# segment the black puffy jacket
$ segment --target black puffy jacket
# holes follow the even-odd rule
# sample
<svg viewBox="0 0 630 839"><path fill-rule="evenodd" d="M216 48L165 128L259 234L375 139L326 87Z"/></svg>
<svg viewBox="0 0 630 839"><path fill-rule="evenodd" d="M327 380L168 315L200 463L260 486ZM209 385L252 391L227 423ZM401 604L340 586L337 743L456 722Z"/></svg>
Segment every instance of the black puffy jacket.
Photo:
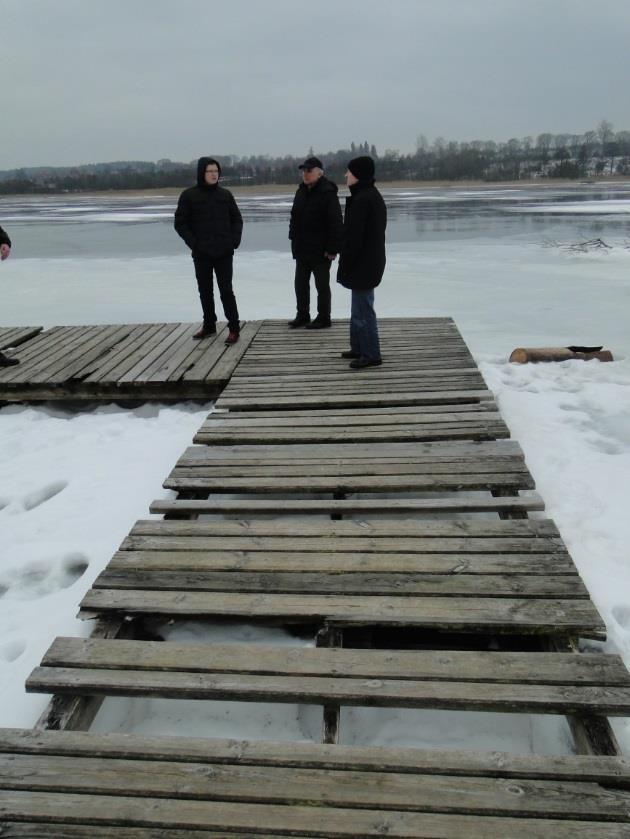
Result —
<svg viewBox="0 0 630 839"><path fill-rule="evenodd" d="M7 244L10 248L11 246L11 241L9 237L4 230L0 227L0 245L5 244Z"/></svg>
<svg viewBox="0 0 630 839"><path fill-rule="evenodd" d="M387 213L384 201L373 180L361 180L350 188L351 195L346 199L344 219L343 242L338 267L337 282L349 289L372 289L380 284L386 264L385 247L385 233L387 221Z"/></svg>
<svg viewBox="0 0 630 839"><path fill-rule="evenodd" d="M180 196L175 214L174 228L191 249L193 256L198 254L219 257L230 255L240 244L243 225L242 217L232 193L228 190L216 185L207 185L204 179L205 169L211 158L201 157L198 163L197 186L186 189Z"/></svg>
<svg viewBox="0 0 630 839"><path fill-rule="evenodd" d="M325 253L337 255L340 251L343 225L337 186L322 175L311 188L302 183L297 189L291 211L289 231L293 256L297 259L322 260Z"/></svg>

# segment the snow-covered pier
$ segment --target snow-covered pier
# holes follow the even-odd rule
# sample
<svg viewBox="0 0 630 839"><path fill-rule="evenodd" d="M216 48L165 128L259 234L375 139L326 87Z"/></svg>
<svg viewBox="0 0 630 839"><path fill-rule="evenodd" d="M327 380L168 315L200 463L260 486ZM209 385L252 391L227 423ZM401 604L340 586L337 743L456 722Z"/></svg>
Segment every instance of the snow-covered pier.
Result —
<svg viewBox="0 0 630 839"><path fill-rule="evenodd" d="M354 372L339 355L347 346L347 323L336 322L330 330L292 332L276 320L256 323L213 410L163 483L177 496L153 502L150 511L163 517L138 521L80 603L80 617L96 620L91 638L57 638L27 681L28 690L53 696L34 730L0 730L0 836L129 837L387 837L619 839L630 831L630 765L621 755L608 716L630 716L630 676L619 656L597 651L578 653L578 639L605 639L605 627L553 521L549 520L523 457L454 322L446 317L381 320L383 366ZM107 734L89 731L111 696L295 704L320 706L321 742L216 739ZM345 735L349 708L437 709L470 715L470 751L351 745ZM567 718L573 739L570 754L507 754L473 749L477 712ZM156 628L195 620L290 626L305 643L185 643Z"/></svg>

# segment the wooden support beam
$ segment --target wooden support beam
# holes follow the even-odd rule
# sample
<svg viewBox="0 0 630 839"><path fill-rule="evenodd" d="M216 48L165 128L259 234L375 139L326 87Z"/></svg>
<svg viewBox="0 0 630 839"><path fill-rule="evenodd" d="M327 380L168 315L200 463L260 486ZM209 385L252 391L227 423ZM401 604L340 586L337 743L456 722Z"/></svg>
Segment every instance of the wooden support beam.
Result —
<svg viewBox="0 0 630 839"><path fill-rule="evenodd" d="M619 756L623 754L608 718L603 716L585 715L566 715L572 733L577 754L584 755ZM562 639L558 637L550 637L543 645L545 649L561 652L573 652L578 655L578 644L575 638Z"/></svg>
<svg viewBox="0 0 630 839"><path fill-rule="evenodd" d="M327 704L323 706L323 727L322 742L326 744L337 744L339 739L340 709L340 704ZM339 628L327 625L319 630L316 637L316 646L330 648L343 646L343 631Z"/></svg>
<svg viewBox="0 0 630 839"><path fill-rule="evenodd" d="M501 519L524 519L528 518L527 510L515 510L509 511L503 510L498 512ZM490 491L493 497L518 497L519 493L516 491L508 489L495 489Z"/></svg>
<svg viewBox="0 0 630 839"><path fill-rule="evenodd" d="M34 726L34 730L64 730L85 731L89 729L100 709L104 700L105 696L70 696L55 694ZM134 622L118 618L103 618L96 621L91 637L100 639L129 638L134 638Z"/></svg>

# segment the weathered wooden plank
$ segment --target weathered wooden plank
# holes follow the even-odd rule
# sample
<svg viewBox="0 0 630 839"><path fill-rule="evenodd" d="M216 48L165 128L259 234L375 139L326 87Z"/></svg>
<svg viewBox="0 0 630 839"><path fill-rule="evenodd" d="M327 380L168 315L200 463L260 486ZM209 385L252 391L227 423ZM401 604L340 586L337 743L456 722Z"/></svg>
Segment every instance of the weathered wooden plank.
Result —
<svg viewBox="0 0 630 839"><path fill-rule="evenodd" d="M0 327L0 350L4 350L13 347L19 346L29 341L36 336L40 334L44 329L41 325L36 327Z"/></svg>
<svg viewBox="0 0 630 839"><path fill-rule="evenodd" d="M151 370L145 371L143 378L146 383L160 384L166 381L178 381L186 370L192 367L205 350L203 344L193 340L193 336L198 328L198 324L187 324L187 328L176 342L172 346L168 355L157 362ZM217 341L223 341L226 335L225 328L218 330Z"/></svg>
<svg viewBox="0 0 630 839"><path fill-rule="evenodd" d="M510 713L561 714L589 713L624 716L630 714L630 687L514 684L475 682L454 682L355 678L242 674L202 673L55 667L36 667L26 680L26 692L139 697L144 696L180 699L318 704L338 704L367 707L426 708L448 710Z"/></svg>
<svg viewBox="0 0 630 839"><path fill-rule="evenodd" d="M0 753L79 756L105 759L116 758L151 761L206 762L217 765L311 768L321 770L345 770L365 773L374 772L411 773L441 775L589 782L630 790L630 760L626 757L608 757L569 755L518 754L493 751L467 751L374 746L330 746L306 742L249 741L230 739L208 739L199 737L147 736L112 733L105 734L0 728Z"/></svg>
<svg viewBox="0 0 630 839"><path fill-rule="evenodd" d="M283 445L272 445L220 446L214 445L210 448L192 445L185 450L183 457L212 460L224 458L233 459L278 458L283 462L296 459L325 461L330 460L347 460L357 458L368 460L382 460L392 458L404 462L408 459L424 462L476 459L516 457L524 460L524 452L516 440L500 440L475 442L469 441L417 443L381 443L376 451L374 447L363 443L321 444L316 447L300 444L290 447Z"/></svg>
<svg viewBox="0 0 630 839"><path fill-rule="evenodd" d="M238 343L230 348L218 361L216 365L211 369L212 378L217 380L224 381L231 377L234 371L258 333L261 326L261 321L248 321L241 326L240 338Z"/></svg>
<svg viewBox="0 0 630 839"><path fill-rule="evenodd" d="M131 384L140 375L147 365L147 358L151 362L155 357L155 353L161 356L161 349L170 345L176 336L178 325L174 323L161 323L153 333L135 346L127 359L124 371L120 369L117 375L117 383L124 384Z"/></svg>
<svg viewBox="0 0 630 839"><path fill-rule="evenodd" d="M579 576L558 576L548 579L539 575L444 575L401 573L396 574L382 573L304 572L300 573L227 571L140 570L126 571L107 568L99 575L93 584L94 588L117 589L143 589L177 591L217 592L221 591L245 593L264 592L295 594L337 594L340 590L346 595L368 596L381 595L413 596L506 597L567 599L588 597L588 592Z"/></svg>
<svg viewBox="0 0 630 839"><path fill-rule="evenodd" d="M521 458L477 458L442 460L407 459L403 461L388 459L380 460L376 457L372 460L327 461L301 462L288 458L283 466L262 466L251 464L246 467L239 465L233 467L212 459L188 461L186 465L181 465L181 459L171 472L172 477L253 477L257 475L300 476L312 475L312 477L345 475L364 477L368 474L375 476L402 475L406 474L436 476L440 475L491 474L530 474Z"/></svg>
<svg viewBox="0 0 630 839"><path fill-rule="evenodd" d="M382 538L405 537L441 538L458 537L507 539L519 537L540 542L544 536L559 540L559 533L554 522L548 519L535 519L520 521L506 521L486 520L482 521L454 520L350 521L334 522L309 521L289 522L278 520L270 521L208 522L164 521L148 519L136 521L131 533L138 535L257 536L289 536L296 540L311 536L325 539L363 537Z"/></svg>
<svg viewBox="0 0 630 839"><path fill-rule="evenodd" d="M157 365L163 364L164 357L169 355L177 344L190 330L189 324L173 323L163 324L156 336L156 342L142 354L138 354L138 358L134 365L118 378L119 384L144 382L152 369Z"/></svg>
<svg viewBox="0 0 630 839"><path fill-rule="evenodd" d="M394 387L397 382L404 384L410 380L417 381L440 379L448 380L455 379L471 379L480 380L482 377L477 367L436 368L412 370L402 369L393 371L387 368L389 364L385 363L375 371L380 379L386 379ZM232 379L231 386L235 389L251 391L266 389L273 390L275 386L300 388L304 383L303 373L295 373L290 365L282 375L266 375L263 382L256 376L247 376L242 373ZM338 385L356 384L356 378L347 370L337 372L332 372L324 374L318 373L308 376L309 387L328 389L336 389Z"/></svg>
<svg viewBox="0 0 630 839"><path fill-rule="evenodd" d="M126 324L122 326L112 326L104 327L102 331L95 335L93 340L87 342L70 355L65 366L56 372L54 379L47 380L49 384L64 384L73 380L83 380L108 358L109 354L119 346L128 336L130 329Z"/></svg>
<svg viewBox="0 0 630 839"><path fill-rule="evenodd" d="M29 383L53 385L63 384L72 379L74 375L95 359L106 353L110 346L116 343L117 337L125 331L119 327L104 326L84 326L73 340L69 343L63 345L58 352L49 354L45 362L37 371L32 371L29 376ZM112 330L115 334L112 340Z"/></svg>
<svg viewBox="0 0 630 839"><path fill-rule="evenodd" d="M18 384L29 384L32 378L41 375L41 371L60 357L65 357L67 353L76 343L80 343L85 332L85 327L76 326L53 329L37 337L26 346L25 352L20 354L20 365L0 371L3 385L8 386L14 383Z"/></svg>
<svg viewBox="0 0 630 839"><path fill-rule="evenodd" d="M313 407L343 407L382 406L438 404L449 404L459 402L475 402L485 399L493 399L493 394L487 390L463 390L459 389L436 391L418 389L401 394L397 393L373 393L367 390L362 394L333 395L311 395L304 393L293 396L264 396L232 398L226 390L217 402L217 407L238 411L243 411L252 409L259 410L267 408L276 409L280 406Z"/></svg>
<svg viewBox="0 0 630 839"><path fill-rule="evenodd" d="M57 637L42 658L42 667L89 668L142 671L303 676L321 676L348 679L384 679L414 681L433 680L447 682L479 682L503 684L523 684L616 687L630 687L630 675L619 655L597 654L440 650L380 650L331 647L296 647L238 644L186 644L171 642L90 639Z"/></svg>
<svg viewBox="0 0 630 839"><path fill-rule="evenodd" d="M247 501L201 500L154 500L150 506L150 513L165 515L176 513L189 515L194 514L223 514L240 515L248 517L273 513L287 515L315 514L422 513L436 512L469 513L540 511L544 510L544 503L538 493L527 497L495 498L395 499L318 500L306 499L298 501L285 499L269 500L254 499Z"/></svg>
<svg viewBox="0 0 630 839"><path fill-rule="evenodd" d="M109 569L167 570L210 571L242 571L293 572L312 571L348 573L423 573L468 575L487 574L523 574L549 577L559 575L577 575L577 570L568 553L542 554L485 554L394 553L383 551L377 553L315 552L255 550L231 550L225 545L211 551L128 550L116 552L108 565Z"/></svg>
<svg viewBox="0 0 630 839"><path fill-rule="evenodd" d="M278 767L232 766L210 766L206 763L187 763L113 759L108 760L58 756L14 755L0 758L0 784L4 789L76 793L171 797L175 788L179 799L231 801L359 808L490 815L509 815L522 818L546 816L627 821L630 807L629 792L621 790L606 790L596 784L528 780L515 789L497 779L374 772L323 771Z"/></svg>
<svg viewBox="0 0 630 839"><path fill-rule="evenodd" d="M382 441L437 441L466 439L471 440L490 440L510 437L509 428L502 422L473 425L445 425L417 424L381 426L373 427L363 426L347 429L330 428L270 429L255 431L227 430L219 429L208 432L198 432L194 442L210 445L215 443L230 444L238 444L252 442L289 443L302 442L306 443L349 442L359 441L378 443Z"/></svg>
<svg viewBox="0 0 630 839"><path fill-rule="evenodd" d="M85 378L85 383L98 383L104 385L111 385L117 383L120 372L127 370L133 362L132 358L138 347L152 340L160 328L160 324L138 324L132 325L128 334L115 348L111 350L107 357L100 360L94 371Z"/></svg>
<svg viewBox="0 0 630 839"><path fill-rule="evenodd" d="M242 413L213 408L201 427L216 420L228 419L232 421L246 424L260 420L271 423L276 419L280 420L293 418L297 420L303 419L308 421L353 419L357 418L356 411L351 409L337 408L322 410L317 409L284 411L250 411ZM410 417L424 416L431 417L435 414L448 416L465 421L467 414L477 415L482 419L489 413L495 413L500 416L498 407L495 403L487 401L476 403L465 403L448 406L441 405L409 406L402 409L388 407L368 409L358 417L375 417L380 416L397 417L401 416Z"/></svg>
<svg viewBox="0 0 630 839"><path fill-rule="evenodd" d="M482 422L492 423L501 419L498 411L490 413L487 407L481 410L471 410L471 406L466 406L464 411L444 413L436 410L436 406L426 406L434 409L427 411L416 407L400 410L377 409L373 412L368 410L361 413L333 409L329 412L318 411L312 412L270 412L270 416L265 416L263 412L238 413L221 411L212 412L200 428L200 432L211 431L218 426L245 430L250 428L254 429L275 428L285 426L292 427L329 426L394 425L412 423L435 424L478 424Z"/></svg>
<svg viewBox="0 0 630 839"><path fill-rule="evenodd" d="M576 635L593 638L605 638L605 625L590 601L510 598L419 597L373 596L257 594L93 589L86 593L81 603L80 618L87 618L94 614L131 614L197 617L204 616L242 618L249 620L276 620L284 622L309 622L328 621L344 625L416 626L446 631Z"/></svg>
<svg viewBox="0 0 630 839"><path fill-rule="evenodd" d="M301 384L280 384L266 387L263 381L258 389L251 386L244 387L231 383L225 388L225 396L231 398L254 399L267 396L299 399L305 395L328 397L332 395L339 397L362 396L367 389L371 395L402 396L409 394L436 391L462 391L469 390L478 391L484 387L484 383L480 376L465 378L455 378L409 379L394 381L384 378L370 383L369 389L365 387L365 382L357 371L352 371L354 375L351 379L349 374L345 384L337 383L334 388L323 383L320 388L303 379ZM368 370L372 370L381 368L375 367Z"/></svg>
<svg viewBox="0 0 630 839"><path fill-rule="evenodd" d="M194 489L223 493L247 492L258 493L297 492L308 494L327 492L343 493L370 492L384 493L389 492L479 490L490 490L507 488L515 490L533 489L535 485L531 476L527 471L513 473L507 472L451 475L447 474L439 475L338 475L306 477L302 476L285 476L279 479L251 476L213 478L198 474L198 470L190 470L191 474L180 477L177 471L163 482L163 487L177 490Z"/></svg>
<svg viewBox="0 0 630 839"><path fill-rule="evenodd" d="M299 806L267 805L238 802L215 802L124 796L17 791L0 791L0 814L4 821L27 820L55 824L71 824L110 825L128 828L141 827L163 830L175 829L179 832L185 829L226 831L223 836L252 833L257 836L275 832L286 835L326 838L349 837L356 839L386 835L391 839L460 839L465 836L475 839L546 839L550 836L561 839L628 839L627 823L557 818L526 819L506 817L396 811L350 808Z"/></svg>

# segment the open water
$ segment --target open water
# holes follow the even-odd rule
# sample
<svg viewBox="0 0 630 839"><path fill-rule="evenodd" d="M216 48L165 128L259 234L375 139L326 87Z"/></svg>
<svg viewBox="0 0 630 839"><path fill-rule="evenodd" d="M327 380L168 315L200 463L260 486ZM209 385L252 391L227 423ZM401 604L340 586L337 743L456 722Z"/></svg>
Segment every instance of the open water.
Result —
<svg viewBox="0 0 630 839"><path fill-rule="evenodd" d="M488 239L526 243L551 241L574 242L597 238L619 242L630 238L630 182L559 185L418 188L394 189L382 187L389 214L387 237L389 243L427 242ZM158 194L142 197L121 194L69 195L49 197L0 197L0 222L13 239L12 258L125 258L179 255L187 250L172 226L176 197ZM293 189L279 186L277 193L236 195L245 220L242 249L246 251L288 251L287 232ZM342 187L340 194L343 207L346 191Z"/></svg>

